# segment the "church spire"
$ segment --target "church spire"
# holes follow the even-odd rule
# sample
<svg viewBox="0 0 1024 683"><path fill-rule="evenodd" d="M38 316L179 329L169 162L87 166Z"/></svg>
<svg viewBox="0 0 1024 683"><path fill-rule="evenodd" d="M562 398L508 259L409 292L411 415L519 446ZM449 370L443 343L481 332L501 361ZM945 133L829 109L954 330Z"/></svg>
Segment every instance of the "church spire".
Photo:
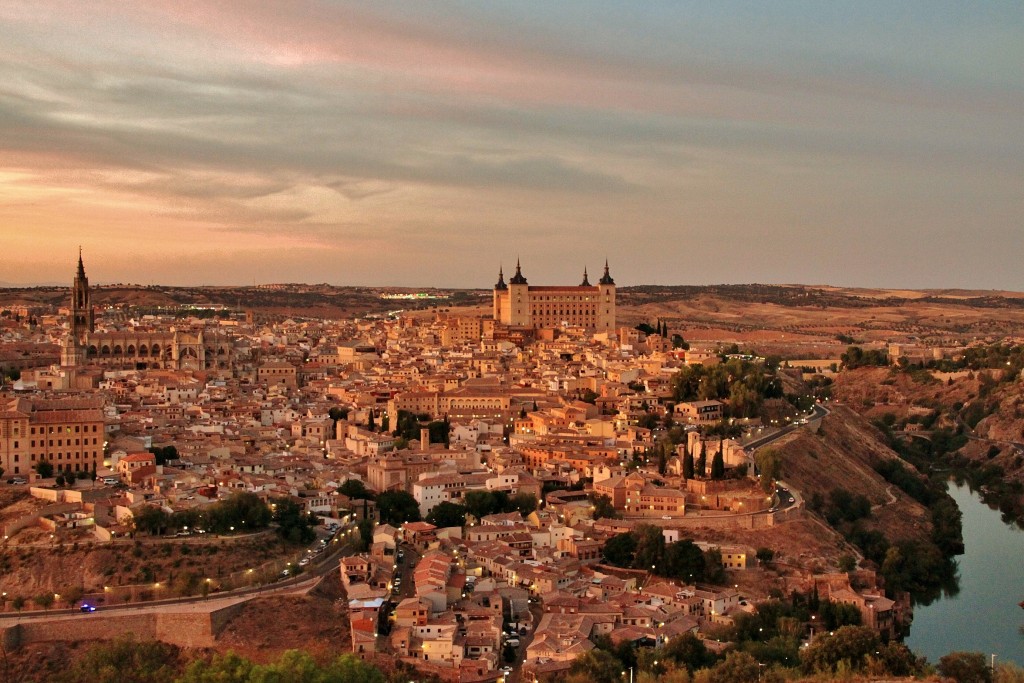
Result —
<svg viewBox="0 0 1024 683"><path fill-rule="evenodd" d="M71 309L71 334L80 343L84 343L87 333L93 332L95 328L94 317L88 280L85 273L81 247L80 247L76 275L72 286Z"/></svg>
<svg viewBox="0 0 1024 683"><path fill-rule="evenodd" d="M615 283L610 275L608 262L606 258L604 269L604 273L600 280L599 279L599 284L604 285L614 285Z"/></svg>
<svg viewBox="0 0 1024 683"><path fill-rule="evenodd" d="M504 280L503 273L503 268L499 266L499 279L494 288L497 290L507 290L507 285Z"/></svg>
<svg viewBox="0 0 1024 683"><path fill-rule="evenodd" d="M588 276L587 267L584 268L583 280L580 286L583 287L588 287L592 286L589 281Z"/></svg>
<svg viewBox="0 0 1024 683"><path fill-rule="evenodd" d="M515 275L509 280L509 284L527 284L526 278L522 275L520 265L519 259L517 257L516 271Z"/></svg>

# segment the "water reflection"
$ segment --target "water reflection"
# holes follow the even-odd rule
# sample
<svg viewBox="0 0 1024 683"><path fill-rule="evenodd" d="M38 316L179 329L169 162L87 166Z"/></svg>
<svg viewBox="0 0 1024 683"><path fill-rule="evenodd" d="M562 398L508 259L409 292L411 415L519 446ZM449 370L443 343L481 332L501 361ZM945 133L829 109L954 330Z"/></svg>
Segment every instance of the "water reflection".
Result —
<svg viewBox="0 0 1024 683"><path fill-rule="evenodd" d="M1005 512L990 509L966 484L954 483L948 489L963 514L963 533L965 552L956 562L956 572L933 595L919 596L907 645L934 663L943 655L956 650L976 651L1024 665L1024 635L1021 631L1024 611L1017 605L1024 597L1024 535L1017 524L1007 524Z"/></svg>

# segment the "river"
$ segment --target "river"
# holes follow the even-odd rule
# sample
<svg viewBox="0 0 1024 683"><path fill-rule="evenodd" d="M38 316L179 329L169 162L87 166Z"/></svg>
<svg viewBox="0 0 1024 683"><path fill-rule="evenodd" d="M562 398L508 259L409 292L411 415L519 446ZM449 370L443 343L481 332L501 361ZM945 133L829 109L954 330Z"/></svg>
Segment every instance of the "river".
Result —
<svg viewBox="0 0 1024 683"><path fill-rule="evenodd" d="M943 655L953 651L974 651L997 656L997 661L1011 661L1024 667L1024 636L1020 630L1024 622L1024 610L1018 604L1024 597L1024 532L1003 522L999 511L990 509L966 484L958 485L951 482L948 490L962 512L965 553L958 558L960 592L954 596L945 595L927 606L919 605L914 608L914 617L907 643L917 654L924 655L935 665Z"/></svg>

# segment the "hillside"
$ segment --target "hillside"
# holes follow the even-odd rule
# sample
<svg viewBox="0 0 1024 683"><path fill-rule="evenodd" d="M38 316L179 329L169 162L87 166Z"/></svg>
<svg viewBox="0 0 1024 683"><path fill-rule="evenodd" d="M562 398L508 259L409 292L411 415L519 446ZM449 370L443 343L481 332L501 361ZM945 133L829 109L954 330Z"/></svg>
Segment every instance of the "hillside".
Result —
<svg viewBox="0 0 1024 683"><path fill-rule="evenodd" d="M949 457L943 450L950 448L970 466L969 472L976 485L1002 489L991 501L1019 520L1024 509L1024 381L1019 377L1003 377L1004 370L963 371L950 376L922 371L902 372L887 368L865 368L839 373L834 386L835 396L864 417L889 424L898 436L920 451L924 457L945 463ZM941 443L936 443L934 431L940 430Z"/></svg>
<svg viewBox="0 0 1024 683"><path fill-rule="evenodd" d="M871 516L862 522L867 529L876 529L892 540L912 539L926 541L930 528L929 513L925 507L885 480L874 468L881 461L898 459L898 455L884 444L882 434L852 410L841 406L834 408L833 413L825 418L817 434L801 429L777 447L784 454L783 475L786 482L796 488L808 501L816 492L826 498L833 489L841 488L855 495L865 495L871 503Z"/></svg>
<svg viewBox="0 0 1024 683"><path fill-rule="evenodd" d="M227 623L217 640L217 650L221 652L231 651L261 663L275 660L288 649L301 649L318 656L328 657L340 652L346 652L351 648L345 594L337 572L331 572L307 595L257 598L250 601ZM267 624L274 624L272 629L267 628Z"/></svg>

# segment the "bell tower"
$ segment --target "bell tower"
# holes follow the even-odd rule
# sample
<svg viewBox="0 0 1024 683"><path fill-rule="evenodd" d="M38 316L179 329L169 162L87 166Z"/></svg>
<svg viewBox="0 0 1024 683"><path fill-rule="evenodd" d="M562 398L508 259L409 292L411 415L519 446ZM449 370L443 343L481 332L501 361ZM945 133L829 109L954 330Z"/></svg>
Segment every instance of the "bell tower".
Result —
<svg viewBox="0 0 1024 683"><path fill-rule="evenodd" d="M73 282L71 308L71 334L74 341L80 345L85 345L87 335L95 331L94 311L91 302L91 298L88 280L85 274L80 246L76 277Z"/></svg>

